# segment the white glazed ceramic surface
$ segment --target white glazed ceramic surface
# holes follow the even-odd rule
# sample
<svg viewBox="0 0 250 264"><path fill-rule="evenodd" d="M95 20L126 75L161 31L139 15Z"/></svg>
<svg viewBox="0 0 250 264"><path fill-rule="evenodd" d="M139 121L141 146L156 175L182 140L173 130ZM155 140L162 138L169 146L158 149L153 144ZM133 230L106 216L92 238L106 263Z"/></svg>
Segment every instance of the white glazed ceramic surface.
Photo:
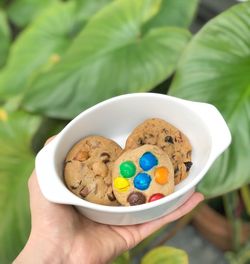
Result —
<svg viewBox="0 0 250 264"><path fill-rule="evenodd" d="M137 93L119 96L100 103L81 113L74 119L57 135L55 139L41 150L36 157L36 170L40 187L43 194L48 200L57 203L68 204L76 206L80 212L89 218L95 221L107 224L122 225L128 225L141 223L158 218L171 212L184 203L191 195L194 191L197 184L204 176L214 161L229 145L231 141L231 134L223 118L217 109L213 106L209 104L193 102L165 95L149 93ZM78 197L68 190L65 185L63 179L63 172L64 160L68 152L75 143L84 137L91 135L101 135L113 139L123 147L128 136L136 126L145 120L154 117L161 118L174 125L188 137L192 146L192 160L193 164L188 177L176 186L174 192L168 196L154 202L130 207L117 206L115 207L96 204L88 202Z"/></svg>

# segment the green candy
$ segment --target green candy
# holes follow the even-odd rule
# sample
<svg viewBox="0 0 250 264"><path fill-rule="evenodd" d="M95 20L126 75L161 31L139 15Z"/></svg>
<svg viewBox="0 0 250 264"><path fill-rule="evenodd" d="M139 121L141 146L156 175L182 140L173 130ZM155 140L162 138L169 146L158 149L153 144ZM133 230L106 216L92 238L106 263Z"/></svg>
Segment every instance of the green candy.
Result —
<svg viewBox="0 0 250 264"><path fill-rule="evenodd" d="M136 172L136 167L132 161L126 161L121 164L120 165L120 174L125 178L129 178L134 176Z"/></svg>

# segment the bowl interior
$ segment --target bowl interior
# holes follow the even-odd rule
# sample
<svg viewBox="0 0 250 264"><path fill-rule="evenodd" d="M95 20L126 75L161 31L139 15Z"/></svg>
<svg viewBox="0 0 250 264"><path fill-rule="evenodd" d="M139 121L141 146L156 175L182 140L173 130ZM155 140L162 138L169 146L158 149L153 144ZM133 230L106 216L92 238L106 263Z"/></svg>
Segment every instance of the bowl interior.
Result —
<svg viewBox="0 0 250 264"><path fill-rule="evenodd" d="M124 147L127 138L134 128L146 119L155 117L164 119L176 127L188 137L192 146L192 159L193 165L187 178L175 187L175 192L179 190L184 186L192 182L196 176L200 174L208 161L211 149L211 139L206 124L192 109L189 104L186 104L184 100L179 99L169 96L153 94L132 94L118 97L103 102L89 109L82 113L69 123L61 132L59 138L55 151L55 164L57 173L63 182L63 166L65 157L74 144L84 137L91 135L101 135L112 139Z"/></svg>

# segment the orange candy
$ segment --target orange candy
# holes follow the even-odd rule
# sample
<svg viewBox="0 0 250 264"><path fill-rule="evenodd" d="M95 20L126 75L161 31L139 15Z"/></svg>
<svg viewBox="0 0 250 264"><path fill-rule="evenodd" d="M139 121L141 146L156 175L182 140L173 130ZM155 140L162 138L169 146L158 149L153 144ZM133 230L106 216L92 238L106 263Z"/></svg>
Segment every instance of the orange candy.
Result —
<svg viewBox="0 0 250 264"><path fill-rule="evenodd" d="M154 175L155 173L155 181L160 184L163 185L167 183L169 179L169 172L167 168L165 167L160 167L156 168Z"/></svg>

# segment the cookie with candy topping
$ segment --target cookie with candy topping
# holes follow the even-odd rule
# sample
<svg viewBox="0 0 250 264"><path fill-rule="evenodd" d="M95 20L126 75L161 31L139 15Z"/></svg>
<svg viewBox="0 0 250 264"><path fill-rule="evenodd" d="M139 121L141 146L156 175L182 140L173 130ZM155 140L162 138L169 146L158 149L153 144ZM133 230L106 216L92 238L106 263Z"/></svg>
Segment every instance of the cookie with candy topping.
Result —
<svg viewBox="0 0 250 264"><path fill-rule="evenodd" d="M180 131L175 127L164 120L157 118L151 118L153 119L148 119L134 129L128 138L126 142L125 150L134 149L145 144L155 145L162 149L169 157L174 167L174 176L175 184L177 184L181 181L186 178L192 165L191 157L192 149L191 145L187 137Z"/></svg>
<svg viewBox="0 0 250 264"><path fill-rule="evenodd" d="M157 200L173 192L174 190L174 172L172 164L167 154L158 147L151 145L145 145L135 149L126 151L115 161L112 172L113 184L113 191L119 203L126 206L138 205Z"/></svg>
<svg viewBox="0 0 250 264"><path fill-rule="evenodd" d="M69 190L81 198L94 203L106 205L119 205L113 193L112 186L112 170L114 162L121 153L122 149L118 144L111 140L100 136L89 136L76 143L67 155L65 162L64 175L65 182Z"/></svg>

